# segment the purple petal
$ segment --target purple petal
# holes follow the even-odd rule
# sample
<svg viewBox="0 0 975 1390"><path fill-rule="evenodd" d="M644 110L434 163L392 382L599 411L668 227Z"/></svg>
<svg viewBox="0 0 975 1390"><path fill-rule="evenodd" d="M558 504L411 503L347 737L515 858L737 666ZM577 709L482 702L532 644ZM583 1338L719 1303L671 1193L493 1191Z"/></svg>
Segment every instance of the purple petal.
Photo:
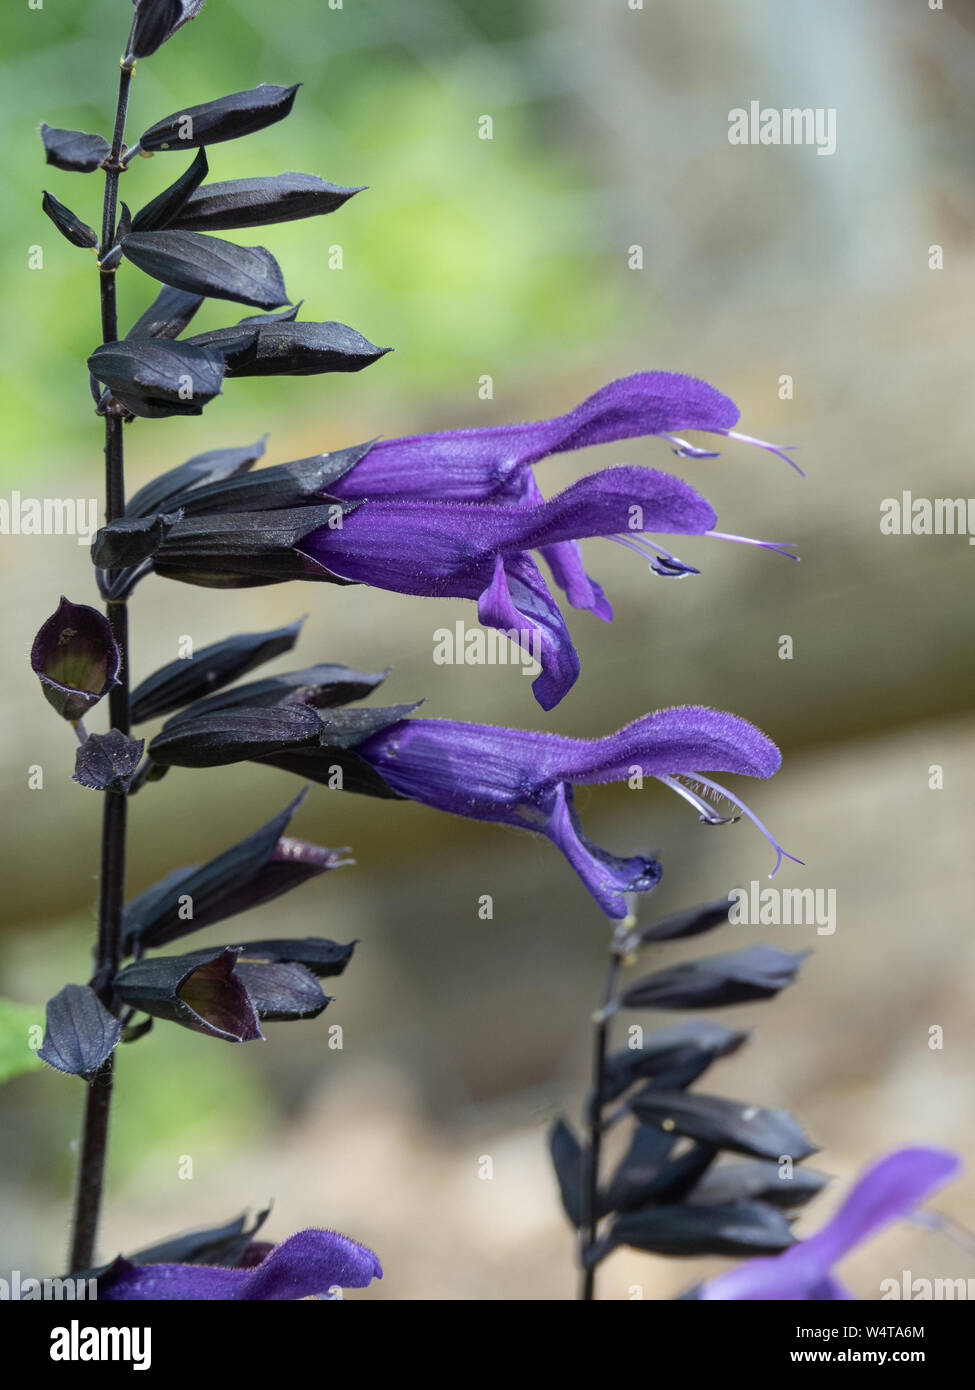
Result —
<svg viewBox="0 0 975 1390"><path fill-rule="evenodd" d="M651 859L617 859L586 840L572 812L571 784L626 780L637 767L647 776L723 769L754 776L770 776L780 764L778 750L758 729L733 715L697 707L685 707L653 713L602 739L584 740L492 726L419 719L399 721L356 745L356 751L401 795L452 814L513 825L543 833L559 846L607 914L625 916L623 893L651 887L660 871Z"/></svg>
<svg viewBox="0 0 975 1390"><path fill-rule="evenodd" d="M520 518L520 525L509 525L507 544L524 549L534 549L566 541L631 533L656 532L702 535L713 528L717 518L710 504L688 484L671 475L647 468L621 466L585 476L550 500L531 508L507 509L507 515Z"/></svg>
<svg viewBox="0 0 975 1390"><path fill-rule="evenodd" d="M574 808L572 788L561 783L555 790L551 812L544 833L565 855L570 864L605 913L613 918L623 918L627 912L626 893L646 891L655 886L661 876L661 866L650 858L639 856L623 859L612 855L589 840L584 833Z"/></svg>
<svg viewBox="0 0 975 1390"><path fill-rule="evenodd" d="M775 745L750 723L732 714L689 705L651 713L610 735L591 740L485 725L422 719L401 721L357 745L357 752L374 766L394 788L406 796L457 813L484 819L511 819L513 814L523 815L523 823L537 829L537 817L530 809L559 783L600 783L627 779L638 766L646 776L722 770L760 777L772 776L781 760Z"/></svg>
<svg viewBox="0 0 975 1390"><path fill-rule="evenodd" d="M564 415L537 422L423 434L380 442L334 486L335 495L343 497L429 497L462 500L500 498L519 503L524 499L527 468L549 455L609 442L688 429L728 430L739 420L739 410L732 401L707 383L675 372L641 372L611 382Z"/></svg>
<svg viewBox="0 0 975 1390"><path fill-rule="evenodd" d="M556 585L564 591L571 606L577 609L591 611L606 622L612 621L613 610L601 587L585 570L578 541L570 541L540 548L540 553L549 565Z"/></svg>
<svg viewBox="0 0 975 1390"><path fill-rule="evenodd" d="M585 572L580 547L577 541L568 541L540 548L540 553L550 567L556 585L562 589L572 607L592 612L605 621L612 621L613 611L600 585ZM526 481L526 502L535 505L545 502L533 475L528 474Z"/></svg>
<svg viewBox="0 0 975 1390"><path fill-rule="evenodd" d="M871 1167L858 1180L838 1211L821 1231L777 1257L753 1260L706 1283L699 1293L702 1298L714 1300L792 1300L848 1296L832 1275L832 1266L871 1235L894 1220L908 1216L930 1194L959 1172L961 1164L954 1154L926 1147L912 1147L894 1151Z"/></svg>
<svg viewBox="0 0 975 1390"><path fill-rule="evenodd" d="M714 528L716 517L709 503L687 484L670 475L639 467L620 467L584 477L551 500L519 508L482 503L367 501L343 518L341 527L320 526L297 541L296 549L342 578L412 595L476 597L493 581L496 559L581 538L607 536L629 531L659 531L701 535Z"/></svg>
<svg viewBox="0 0 975 1390"><path fill-rule="evenodd" d="M130 1300L294 1300L325 1295L337 1289L366 1287L373 1278L382 1278L380 1262L371 1250L338 1233L322 1230L304 1230L281 1243L254 1268L225 1268L212 1266L164 1264L122 1267L99 1280L99 1300Z"/></svg>
<svg viewBox="0 0 975 1390"><path fill-rule="evenodd" d="M625 780L634 767L639 767L645 776L712 771L726 771L763 778L773 775L782 761L778 749L761 731L747 721L729 713L698 706L683 706L654 712L623 727L614 734L595 740L557 740L564 748L549 745L541 752L540 765L546 778L582 783L597 783Z"/></svg>
<svg viewBox="0 0 975 1390"><path fill-rule="evenodd" d="M478 598L478 618L482 624L504 632L538 662L542 670L531 686L535 697L543 709L549 710L559 703L578 678L580 663L560 610L535 563L528 554L506 561L498 557L491 583Z"/></svg>

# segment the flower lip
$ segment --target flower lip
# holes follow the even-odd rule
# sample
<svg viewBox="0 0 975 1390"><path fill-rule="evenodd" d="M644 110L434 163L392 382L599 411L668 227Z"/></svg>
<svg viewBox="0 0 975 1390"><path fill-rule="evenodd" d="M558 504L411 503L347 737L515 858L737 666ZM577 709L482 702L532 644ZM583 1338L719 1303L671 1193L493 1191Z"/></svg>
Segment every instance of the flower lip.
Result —
<svg viewBox="0 0 975 1390"><path fill-rule="evenodd" d="M542 833L560 848L604 911L613 918L627 915L626 892L646 891L660 878L660 866L644 855L620 860L586 839L571 802L573 785L629 780L638 772L649 777L700 776L699 767L765 778L774 774L780 763L779 749L757 728L737 716L700 707L680 707L651 713L606 737L588 740L498 727L439 720L404 720L363 739L355 749L398 794L452 814L513 825Z"/></svg>
<svg viewBox="0 0 975 1390"><path fill-rule="evenodd" d="M339 528L309 517L309 529L293 542L298 556L339 579L418 596L477 599L480 622L509 636L538 661L541 669L532 689L544 709L553 708L575 683L580 664L560 609L530 553L539 550L555 567L556 576L570 588L570 598L609 618L612 614L599 588L588 580L578 558L576 542L583 538L612 537L629 528L702 535L713 528L717 519L709 503L681 479L644 468L621 466L583 477L550 500L514 507L493 502L448 502L423 500L365 501L343 517Z"/></svg>

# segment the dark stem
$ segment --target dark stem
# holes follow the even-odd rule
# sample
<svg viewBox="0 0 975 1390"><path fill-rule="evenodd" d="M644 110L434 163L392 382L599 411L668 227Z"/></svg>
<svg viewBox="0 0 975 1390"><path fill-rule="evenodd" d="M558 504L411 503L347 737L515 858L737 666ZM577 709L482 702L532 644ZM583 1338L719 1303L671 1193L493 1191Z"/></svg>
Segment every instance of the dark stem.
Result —
<svg viewBox="0 0 975 1390"><path fill-rule="evenodd" d="M599 1177L602 1137L605 1127L603 1116L604 1103L604 1071L608 1040L609 1022L606 1010L616 997L622 965L621 942L625 933L618 927L610 945L610 957L601 1009L594 1017L591 1088L586 1119L588 1131L588 1159L584 1197L584 1221L582 1231L582 1253L596 1244L599 1222ZM594 1301L596 1266L583 1269L579 1298L585 1301Z"/></svg>
<svg viewBox="0 0 975 1390"><path fill-rule="evenodd" d="M72 1274L93 1267L103 1190L114 1071L113 1057L109 1057L92 1079L86 1095L75 1202L70 1264ZM111 984L120 962L122 914L124 900L127 797L105 792L103 810L98 925L93 984L108 1007L113 1007ZM112 143L103 167L106 173L100 256L103 260L114 242L125 122L133 68L122 65ZM117 407L110 403L105 414L105 521L110 522L123 515L125 504L123 421ZM111 726L127 736L130 729L130 689L126 603L110 602L106 612L121 656L120 683L109 696ZM116 341L118 334L115 272L99 269L102 342Z"/></svg>

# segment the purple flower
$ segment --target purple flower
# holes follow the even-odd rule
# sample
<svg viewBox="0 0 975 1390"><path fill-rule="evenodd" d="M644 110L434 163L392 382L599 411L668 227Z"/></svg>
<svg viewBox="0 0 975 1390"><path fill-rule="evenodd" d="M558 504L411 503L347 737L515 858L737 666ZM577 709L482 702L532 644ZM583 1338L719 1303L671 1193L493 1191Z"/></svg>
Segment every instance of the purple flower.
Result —
<svg viewBox="0 0 975 1390"><path fill-rule="evenodd" d="M691 801L708 823L724 823L710 804L678 779L688 778L711 793L727 799L757 824L776 849L779 863L785 853L743 803L700 771L727 771L764 778L776 772L781 760L776 746L754 726L734 715L699 707L681 707L651 713L608 736L590 740L490 726L423 719L400 721L356 744L356 751L399 794L450 813L539 831L557 845L605 913L618 918L626 915L625 893L651 889L660 878L660 865L642 854L621 860L586 839L573 806L573 785L620 781L641 775L655 777Z"/></svg>
<svg viewBox="0 0 975 1390"><path fill-rule="evenodd" d="M770 450L801 472L785 451L777 446L733 430L740 413L736 403L708 383L682 374L655 370L613 380L565 414L539 422L429 433L376 442L348 472L328 487L331 494L344 499L404 499L467 502L475 501L534 506L542 500L531 466L550 455L630 438L656 436L667 440L680 457L713 458L717 453L692 446L677 433L692 429L725 435ZM575 538L540 547L557 583L573 607L590 610L608 621L613 613L599 586L585 572ZM669 567L666 552L659 573L686 573L687 566Z"/></svg>
<svg viewBox="0 0 975 1390"><path fill-rule="evenodd" d="M561 700L578 677L579 660L558 605L529 552L537 549L550 554L552 547L584 537L634 537L645 530L702 535L713 529L716 517L709 503L687 484L669 475L638 467L620 467L584 477L550 501L517 508L496 503L459 503L367 500L341 518L341 526L322 525L297 541L295 550L341 579L414 595L476 598L480 622L502 631L536 659L542 669L532 688L541 707L549 710ZM612 616L600 590L582 573L562 576L579 603Z"/></svg>
<svg viewBox="0 0 975 1390"><path fill-rule="evenodd" d="M533 501L531 466L550 455L630 438L657 436L668 440L682 457L717 457L713 452L695 448L677 435L692 428L756 444L794 463L781 448L732 430L741 412L732 400L704 381L677 373L656 371L637 373L610 382L564 415L537 422L431 433L376 442L365 457L330 490L338 497L436 498L459 501L485 500L511 502Z"/></svg>
<svg viewBox="0 0 975 1390"><path fill-rule="evenodd" d="M373 1278L382 1278L382 1270L376 1255L366 1247L333 1231L310 1229L297 1233L276 1247L254 1242L235 1267L189 1264L157 1264L133 1265L120 1257L98 1280L99 1301L134 1300L170 1301L175 1300L297 1300L314 1296L333 1297L339 1289L367 1287Z"/></svg>
<svg viewBox="0 0 975 1390"><path fill-rule="evenodd" d="M910 1147L897 1150L877 1162L861 1176L834 1217L815 1235L775 1257L765 1257L752 1260L705 1283L698 1291L698 1298L710 1300L778 1301L783 1300L841 1300L855 1297L833 1275L833 1265L886 1224L910 1215L930 1194L958 1173L961 1161L950 1152L924 1147Z"/></svg>

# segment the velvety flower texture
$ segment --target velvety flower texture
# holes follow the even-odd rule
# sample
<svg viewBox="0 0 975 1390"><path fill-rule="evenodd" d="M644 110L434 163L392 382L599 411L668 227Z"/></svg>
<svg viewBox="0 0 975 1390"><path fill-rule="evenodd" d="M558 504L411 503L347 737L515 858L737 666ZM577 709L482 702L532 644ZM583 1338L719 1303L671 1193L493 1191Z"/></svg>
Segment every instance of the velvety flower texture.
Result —
<svg viewBox="0 0 975 1390"><path fill-rule="evenodd" d="M782 859L784 852L744 805L701 771L726 771L763 778L773 775L781 761L776 746L752 724L731 714L698 707L680 707L652 713L603 738L587 740L492 726L420 719L398 721L356 745L356 750L399 794L438 809L481 820L501 822L542 833L560 849L605 913L617 919L626 915L625 893L651 889L662 874L658 862L641 855L623 859L610 854L586 838L573 806L573 785L627 780L636 773L657 778L693 802L703 818L712 823L724 821L709 803L677 779L685 777L734 803L762 829Z"/></svg>
<svg viewBox="0 0 975 1390"><path fill-rule="evenodd" d="M135 1267L122 1258L98 1279L98 1301L252 1300L277 1301L329 1296L335 1290L367 1287L373 1278L383 1278L379 1260L371 1250L344 1236L331 1231L310 1229L298 1233L273 1248L260 1243L252 1244L240 1265L230 1267L189 1264L148 1264Z"/></svg>
<svg viewBox="0 0 975 1390"><path fill-rule="evenodd" d="M654 436L667 440L682 458L715 458L715 451L694 447L678 435L687 429L719 434L761 447L786 460L798 473L802 471L781 447L733 430L741 414L735 402L705 381L679 373L651 370L611 381L564 415L536 422L436 432L380 441L328 490L341 499L410 499L534 506L543 500L532 471L533 464L556 454L627 439ZM548 542L539 549L572 607L589 610L609 622L613 612L599 585L585 571L577 539ZM686 566L671 567L665 551L657 574L688 572Z"/></svg>
<svg viewBox="0 0 975 1390"><path fill-rule="evenodd" d="M612 537L648 531L702 535L713 529L716 518L710 504L689 485L670 475L639 467L619 467L582 478L553 499L519 507L490 502L390 501L368 499L342 518L342 526L322 525L297 541L296 550L340 578L412 595L467 597L477 600L479 621L504 632L535 657L542 669L532 689L545 710L557 705L578 678L579 659L558 606L530 553L587 537ZM586 604L611 617L598 586L590 586ZM583 573L578 583L592 584Z"/></svg>
<svg viewBox="0 0 975 1390"><path fill-rule="evenodd" d="M688 429L717 433L768 449L796 467L782 448L732 431L740 413L736 403L708 383L686 375L663 371L640 372L612 381L565 414L537 422L427 433L376 442L362 460L331 489L337 497L439 497L446 501L533 501L531 466L550 455L625 439L652 436L664 438L685 457L717 457L712 451L697 449L676 435Z"/></svg>
<svg viewBox="0 0 975 1390"><path fill-rule="evenodd" d="M696 1294L704 1300L776 1301L799 1300L842 1300L855 1298L835 1276L832 1268L849 1252L891 1221L910 1216L924 1200L960 1171L960 1160L950 1152L924 1147L909 1147L892 1152L862 1174L837 1213L822 1230L777 1256L754 1259L705 1283Z"/></svg>

